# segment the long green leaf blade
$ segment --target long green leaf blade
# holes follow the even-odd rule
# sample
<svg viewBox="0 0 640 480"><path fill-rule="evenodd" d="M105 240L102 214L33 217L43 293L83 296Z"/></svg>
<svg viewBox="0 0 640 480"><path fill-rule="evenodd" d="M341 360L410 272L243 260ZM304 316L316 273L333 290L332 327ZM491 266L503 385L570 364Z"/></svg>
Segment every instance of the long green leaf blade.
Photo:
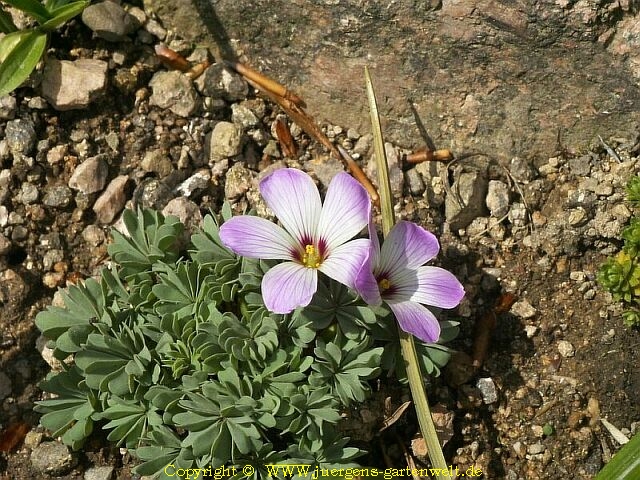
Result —
<svg viewBox="0 0 640 480"><path fill-rule="evenodd" d="M89 1L78 1L60 7L52 11L53 18L42 24L41 30L45 32L50 32L54 30L82 12L89 4Z"/></svg>
<svg viewBox="0 0 640 480"><path fill-rule="evenodd" d="M640 434L635 434L632 438L605 466L598 474L595 480L607 480L611 479L622 480L632 480L640 478Z"/></svg>
<svg viewBox="0 0 640 480"><path fill-rule="evenodd" d="M0 96L4 96L22 84L29 76L36 66L43 54L47 43L47 35L35 30L31 30L19 40L17 44L6 57L0 65Z"/></svg>
<svg viewBox="0 0 640 480"><path fill-rule="evenodd" d="M43 23L53 17L42 4L37 0L5 0L5 4L6 3L22 11L36 19L39 23Z"/></svg>
<svg viewBox="0 0 640 480"><path fill-rule="evenodd" d="M7 12L0 5L0 32L7 34L17 31L19 29L15 25L10 14Z"/></svg>

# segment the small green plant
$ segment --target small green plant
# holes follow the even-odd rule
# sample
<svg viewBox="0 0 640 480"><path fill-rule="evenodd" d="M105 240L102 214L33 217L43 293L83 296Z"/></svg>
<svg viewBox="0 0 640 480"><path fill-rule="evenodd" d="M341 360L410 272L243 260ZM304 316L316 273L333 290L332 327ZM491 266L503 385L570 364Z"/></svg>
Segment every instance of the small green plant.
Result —
<svg viewBox="0 0 640 480"><path fill-rule="evenodd" d="M5 3L23 12L35 20L37 26L20 30L14 23L10 14L6 11L4 6L0 3L0 33L6 34L0 39L0 96L6 95L22 84L36 67L46 49L49 34L72 18L81 13L89 4L91 0L46 0L43 4L37 0L5 0Z"/></svg>
<svg viewBox="0 0 640 480"><path fill-rule="evenodd" d="M79 449L95 428L108 431L108 439L128 449L141 460L137 474L180 479L180 469L252 465L255 479L267 477L269 464L296 463L323 468L348 468L363 451L348 444L337 428L346 407L366 400L371 382L385 370L404 376L395 321L387 307L366 305L353 290L324 276L318 278L318 288L309 304L282 315L267 310L261 290L263 278L278 262L237 256L221 242L220 226L231 219L231 210L226 204L219 217L206 215L202 230L192 236L188 256L176 249L183 226L177 219L148 210L136 213L127 210L122 217L129 236L113 231L114 242L108 248L113 266L102 270L100 278L69 287L63 294L65 307L52 306L37 316L36 325L50 339L55 357L62 361L63 371L51 373L40 386L53 396L37 403L42 425L72 448ZM436 375L449 358L448 349L442 345L417 343L420 359L426 371ZM457 334L456 322L443 322L441 339L451 339Z"/></svg>
<svg viewBox="0 0 640 480"><path fill-rule="evenodd" d="M629 327L640 326L640 218L634 217L622 233L624 244L622 250L615 256L607 260L602 266L598 274L598 279L602 286L612 294L615 301L622 301L626 308L623 314L623 323ZM628 200L636 207L640 205L640 177L632 177L627 186Z"/></svg>

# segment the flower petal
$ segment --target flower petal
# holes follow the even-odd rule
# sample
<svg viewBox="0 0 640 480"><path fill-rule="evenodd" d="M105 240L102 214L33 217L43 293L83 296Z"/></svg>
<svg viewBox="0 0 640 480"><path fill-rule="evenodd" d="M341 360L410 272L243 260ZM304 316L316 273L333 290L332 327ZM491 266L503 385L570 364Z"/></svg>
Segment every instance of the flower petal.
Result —
<svg viewBox="0 0 640 480"><path fill-rule="evenodd" d="M425 266L417 269L417 288L410 298L411 301L443 308L452 308L456 307L464 296L465 292L463 287L456 277L450 272L438 267Z"/></svg>
<svg viewBox="0 0 640 480"><path fill-rule="evenodd" d="M379 267L379 271L390 273L397 268L407 268L414 269L422 265L436 256L439 250L439 245L435 236L431 233L414 223L405 221L400 221L393 228L385 239L382 246Z"/></svg>
<svg viewBox="0 0 640 480"><path fill-rule="evenodd" d="M244 215L231 218L221 226L219 234L222 241L227 247L237 254L251 258L272 259L293 259L293 253L299 247L292 237L282 228L272 222L259 217Z"/></svg>
<svg viewBox="0 0 640 480"><path fill-rule="evenodd" d="M300 170L291 168L284 168L275 171L264 178L260 183L260 191L266 203L280 221L285 229L298 241L304 245L309 244L316 238L316 231L322 208L319 192L311 177Z"/></svg>
<svg viewBox="0 0 640 480"><path fill-rule="evenodd" d="M370 254L363 264L355 280L355 288L365 302L370 305L379 305L382 300L377 282L372 270L372 258ZM373 250L373 246L372 248L369 250Z"/></svg>
<svg viewBox="0 0 640 480"><path fill-rule="evenodd" d="M402 330L411 334L424 342L431 343L436 342L440 335L440 324L432 312L422 305L414 302L407 301L395 303L388 302L389 306L393 312Z"/></svg>
<svg viewBox="0 0 640 480"><path fill-rule="evenodd" d="M369 239L357 239L343 244L332 249L328 257L320 265L319 270L331 278L351 288L356 288L356 279L364 264L369 255L370 247L370 243Z"/></svg>
<svg viewBox="0 0 640 480"><path fill-rule="evenodd" d="M371 242L370 261L371 267L373 272L377 274L377 269L379 264L380 256L380 243L376 227L373 221L373 215L370 215L368 223L368 234Z"/></svg>
<svg viewBox="0 0 640 480"><path fill-rule="evenodd" d="M309 304L317 289L317 273L316 269L308 268L293 262L284 262L273 267L264 275L261 286L263 299L268 310L275 313L284 314L289 313L298 307L305 306Z"/></svg>
<svg viewBox="0 0 640 480"><path fill-rule="evenodd" d="M333 178L328 188L318 225L317 235L325 241L329 253L334 248L342 244L357 235L367 224L370 217L371 201L364 187L346 172L341 172Z"/></svg>

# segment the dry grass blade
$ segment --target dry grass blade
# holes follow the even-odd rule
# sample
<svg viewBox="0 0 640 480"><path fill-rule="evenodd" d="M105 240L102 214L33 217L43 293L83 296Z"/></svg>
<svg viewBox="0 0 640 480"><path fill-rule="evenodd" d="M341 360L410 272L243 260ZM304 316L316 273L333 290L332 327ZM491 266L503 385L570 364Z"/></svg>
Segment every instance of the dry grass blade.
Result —
<svg viewBox="0 0 640 480"><path fill-rule="evenodd" d="M155 53L158 58L166 67L184 72L187 72L191 67L190 63L181 55L173 50L161 43L155 46Z"/></svg>
<svg viewBox="0 0 640 480"><path fill-rule="evenodd" d="M400 418L411 404L411 401L407 401L401 405L389 416L384 419L383 424L379 431L381 432L388 428L400 419Z"/></svg>
<svg viewBox="0 0 640 480"><path fill-rule="evenodd" d="M225 62L225 64L239 73L247 80L249 84L260 91L272 101L278 104L291 119L306 133L324 146L337 159L341 160L347 169L367 190L374 204L378 204L379 200L378 193L373 185L356 162L348 155L344 149L340 149L333 144L317 125L312 117L301 108L300 103L304 104L303 100L297 103L279 94L289 91L285 88L268 78L241 64L232 62ZM246 72L251 72L249 77ZM274 88L275 84L280 88Z"/></svg>
<svg viewBox="0 0 640 480"><path fill-rule="evenodd" d="M283 153L287 157L293 159L297 158L297 148L288 126L287 126L285 122L278 118L275 121L275 132Z"/></svg>
<svg viewBox="0 0 640 480"><path fill-rule="evenodd" d="M225 61L224 64L231 68L249 80L259 85L262 91L266 90L273 94L290 102L301 108L306 108L306 104L303 99L296 94L277 82L255 70L243 64L237 62Z"/></svg>
<svg viewBox="0 0 640 480"><path fill-rule="evenodd" d="M432 150L428 148L423 148L406 156L404 160L408 163L414 164L421 163L427 161L431 161L448 162L454 159L453 154L449 149L444 149Z"/></svg>
<svg viewBox="0 0 640 480"><path fill-rule="evenodd" d="M374 150L376 157L380 194L382 199L381 204L383 231L384 237L388 234L395 222L395 217L393 209L390 183L388 173L388 169L384 144L375 94L370 75L367 67L365 67L365 78L367 95L370 113L372 128Z"/></svg>

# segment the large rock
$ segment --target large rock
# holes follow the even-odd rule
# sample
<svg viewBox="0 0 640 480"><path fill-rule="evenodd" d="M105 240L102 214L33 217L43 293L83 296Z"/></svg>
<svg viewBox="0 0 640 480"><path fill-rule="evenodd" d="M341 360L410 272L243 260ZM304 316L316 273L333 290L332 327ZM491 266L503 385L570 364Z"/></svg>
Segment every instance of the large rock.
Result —
<svg viewBox="0 0 640 480"><path fill-rule="evenodd" d="M42 83L42 94L55 109L62 111L85 108L96 98L103 94L106 88L107 80L107 63L101 60L87 59L81 59L74 61L59 60L52 58L48 58L45 64Z"/></svg>
<svg viewBox="0 0 640 480"><path fill-rule="evenodd" d="M136 18L125 11L123 7L112 1L104 1L88 6L82 13L82 21L93 31L100 37L108 41L115 42L124 40L128 34L133 33L140 25Z"/></svg>
<svg viewBox="0 0 640 480"><path fill-rule="evenodd" d="M363 75L364 66L369 65L378 95L386 140L408 147L421 146L422 142L408 101L412 101L425 126L439 148L451 148L457 155L472 150L491 154L505 163L514 156L540 161L552 155L560 147L584 147L600 134L606 140L609 136L634 138L640 116L640 70L628 57L640 59L637 33L640 18L633 11L635 2L545 0L527 1L460 0L380 2L376 0L354 1L292 2L288 0L261 1L258 7L253 0L145 0L146 7L158 14L165 26L199 43L209 44L217 58L230 58L241 51L252 65L304 96L314 117L337 125L355 127L364 134L370 130Z"/></svg>

